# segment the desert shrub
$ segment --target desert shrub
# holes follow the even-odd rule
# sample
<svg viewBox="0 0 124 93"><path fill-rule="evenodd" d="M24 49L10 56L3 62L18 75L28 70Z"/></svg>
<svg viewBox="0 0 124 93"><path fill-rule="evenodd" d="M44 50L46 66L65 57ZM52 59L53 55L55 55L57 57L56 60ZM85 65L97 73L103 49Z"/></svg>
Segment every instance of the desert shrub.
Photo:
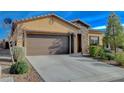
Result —
<svg viewBox="0 0 124 93"><path fill-rule="evenodd" d="M103 47L99 46L90 46L89 51L91 57L99 58L107 60L114 60L115 56L115 55L111 53L111 52L104 49Z"/></svg>
<svg viewBox="0 0 124 93"><path fill-rule="evenodd" d="M106 50L105 48L103 53L99 53L101 54L103 59L108 60L114 60L115 59L115 55L113 54L111 50L107 49Z"/></svg>
<svg viewBox="0 0 124 93"><path fill-rule="evenodd" d="M124 65L124 53L117 53L115 57L115 59L119 64Z"/></svg>
<svg viewBox="0 0 124 93"><path fill-rule="evenodd" d="M97 56L99 49L97 46L90 46L89 50L90 56L94 57L98 57Z"/></svg>
<svg viewBox="0 0 124 93"><path fill-rule="evenodd" d="M27 63L26 60L23 59L23 60L18 61L14 64L11 66L10 71L11 74L23 74L27 72L28 72L28 70L29 68Z"/></svg>
<svg viewBox="0 0 124 93"><path fill-rule="evenodd" d="M20 47L16 46L12 48L12 50L13 56L15 61L24 59L25 57L25 52L24 47Z"/></svg>
<svg viewBox="0 0 124 93"><path fill-rule="evenodd" d="M105 53L105 58L108 60L114 60L115 59L115 55L111 53Z"/></svg>
<svg viewBox="0 0 124 93"><path fill-rule="evenodd" d="M101 59L106 59L106 53L104 49L105 48L100 48L98 55Z"/></svg>
<svg viewBox="0 0 124 93"><path fill-rule="evenodd" d="M104 49L100 46L90 46L89 50L90 56L95 57L101 57L101 59L104 55Z"/></svg>

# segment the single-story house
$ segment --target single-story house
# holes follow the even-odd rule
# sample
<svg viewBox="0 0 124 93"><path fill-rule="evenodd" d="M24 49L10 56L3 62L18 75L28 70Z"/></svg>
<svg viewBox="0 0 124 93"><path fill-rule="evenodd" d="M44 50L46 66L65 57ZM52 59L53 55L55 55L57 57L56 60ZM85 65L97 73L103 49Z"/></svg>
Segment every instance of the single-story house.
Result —
<svg viewBox="0 0 124 93"><path fill-rule="evenodd" d="M69 54L76 53L74 54L81 53L87 53L88 51L88 37L90 25L86 24L86 23L79 20L68 21L54 14L50 14L48 15L33 17L28 19L18 20L14 21L12 25L11 37L11 41L15 42L16 47L17 46L21 46L25 47L26 56L27 55L35 55L60 54Z"/></svg>

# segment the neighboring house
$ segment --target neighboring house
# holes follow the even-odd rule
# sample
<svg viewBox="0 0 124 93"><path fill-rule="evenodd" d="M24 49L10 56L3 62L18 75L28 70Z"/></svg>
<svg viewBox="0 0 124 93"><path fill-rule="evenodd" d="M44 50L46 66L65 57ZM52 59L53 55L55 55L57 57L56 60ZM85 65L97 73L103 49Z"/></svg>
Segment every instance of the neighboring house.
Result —
<svg viewBox="0 0 124 93"><path fill-rule="evenodd" d="M102 46L103 45L103 41L104 33L100 32L101 31L91 29L90 31L89 29L88 36L88 45L101 45Z"/></svg>
<svg viewBox="0 0 124 93"><path fill-rule="evenodd" d="M27 19L14 21L12 25L11 40L11 41L15 42L16 47L17 46L21 46L25 47L26 51L26 55L38 55L55 54L69 54L76 53L74 54L81 53L87 53L88 45L88 28L91 27L87 24L79 20L75 20L71 22L67 21L57 15L51 14L50 15L40 16Z"/></svg>
<svg viewBox="0 0 124 93"><path fill-rule="evenodd" d="M8 40L4 39L3 40L1 43L1 47L5 49L9 49L9 45Z"/></svg>

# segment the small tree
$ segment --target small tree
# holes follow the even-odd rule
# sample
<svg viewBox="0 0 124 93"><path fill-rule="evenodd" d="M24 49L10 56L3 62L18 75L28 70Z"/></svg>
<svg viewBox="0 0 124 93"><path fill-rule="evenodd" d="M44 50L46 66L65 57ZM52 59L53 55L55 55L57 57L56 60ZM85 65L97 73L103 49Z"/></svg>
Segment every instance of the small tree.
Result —
<svg viewBox="0 0 124 93"><path fill-rule="evenodd" d="M124 41L124 35L123 28L120 21L119 17L113 12L112 12L109 17L108 20L107 28L106 29L105 38L106 40L104 41L108 41L106 43L110 45L112 51L113 49L116 55L117 49L117 47L123 43Z"/></svg>
<svg viewBox="0 0 124 93"><path fill-rule="evenodd" d="M4 29L7 33L7 37L9 44L10 51L12 58L13 63L14 62L13 55L11 49L10 45L11 47L10 43L10 34L12 26L12 19L10 18L5 18L3 21L3 25Z"/></svg>

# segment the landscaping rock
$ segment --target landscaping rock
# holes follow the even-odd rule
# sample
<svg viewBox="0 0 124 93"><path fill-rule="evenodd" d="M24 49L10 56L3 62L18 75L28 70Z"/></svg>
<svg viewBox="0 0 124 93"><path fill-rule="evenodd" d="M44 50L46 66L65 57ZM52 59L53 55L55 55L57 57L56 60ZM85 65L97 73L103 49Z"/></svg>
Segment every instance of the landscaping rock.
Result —
<svg viewBox="0 0 124 93"><path fill-rule="evenodd" d="M119 63L113 60L109 60L111 61L106 61L107 64L114 65L116 66L121 65Z"/></svg>
<svg viewBox="0 0 124 93"><path fill-rule="evenodd" d="M14 81L13 77L8 77L0 79L0 82L14 82Z"/></svg>

